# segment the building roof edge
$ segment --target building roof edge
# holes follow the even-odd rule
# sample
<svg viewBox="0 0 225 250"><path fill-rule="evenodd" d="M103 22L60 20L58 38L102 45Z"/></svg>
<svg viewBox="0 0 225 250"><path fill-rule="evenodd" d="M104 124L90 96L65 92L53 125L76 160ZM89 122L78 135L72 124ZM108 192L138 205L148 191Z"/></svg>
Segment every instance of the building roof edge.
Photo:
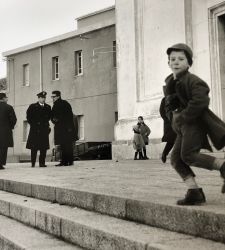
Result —
<svg viewBox="0 0 225 250"><path fill-rule="evenodd" d="M58 42L69 39L74 37L79 36L86 33L104 28L115 25L115 20L111 19L109 20L107 20L100 23L95 24L85 27L81 28L77 30L65 33L61 35L55 36L51 38L46 39L38 42L33 43L14 49L3 52L2 55L3 57L7 57L12 55L24 52L30 50L40 47L46 46L50 44Z"/></svg>
<svg viewBox="0 0 225 250"><path fill-rule="evenodd" d="M88 18L88 17L96 15L107 11L115 9L115 5L111 5L113 6L110 6L106 8L92 12L88 14L83 15L77 18L75 18L75 20L79 21L83 19Z"/></svg>

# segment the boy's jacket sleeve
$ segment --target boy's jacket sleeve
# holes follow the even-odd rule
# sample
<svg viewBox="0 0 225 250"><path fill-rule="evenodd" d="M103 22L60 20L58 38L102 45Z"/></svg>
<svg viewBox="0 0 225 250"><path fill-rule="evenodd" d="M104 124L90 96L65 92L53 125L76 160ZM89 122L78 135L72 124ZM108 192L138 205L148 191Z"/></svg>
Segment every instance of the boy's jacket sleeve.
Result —
<svg viewBox="0 0 225 250"><path fill-rule="evenodd" d="M181 119L185 122L189 123L199 118L202 114L204 110L208 108L210 100L209 95L208 97L209 89L209 88L205 82L201 81L197 82L193 82L187 91L187 92L190 96L189 100L186 107L181 113Z"/></svg>

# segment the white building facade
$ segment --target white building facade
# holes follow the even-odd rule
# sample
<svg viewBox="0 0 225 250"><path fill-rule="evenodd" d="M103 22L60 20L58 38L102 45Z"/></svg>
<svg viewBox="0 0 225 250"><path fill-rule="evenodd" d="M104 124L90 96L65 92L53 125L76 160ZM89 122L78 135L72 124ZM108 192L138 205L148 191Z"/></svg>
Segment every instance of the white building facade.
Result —
<svg viewBox="0 0 225 250"><path fill-rule="evenodd" d="M161 140L163 129L163 123L159 113L159 108L160 102L163 96L162 87L165 83L164 80L170 72L166 50L170 46L178 42L186 43L193 48L194 58L194 62L191 71L206 81L210 87L211 109L220 117L225 121L225 27L225 1L212 0L116 0L116 30L118 69L117 74L118 104L118 121L115 127L115 141L113 145L113 159L133 158L132 135L132 127L137 121L137 117L141 115L145 118L145 122L151 128L150 143L147 149L151 158L159 158L163 147Z"/></svg>

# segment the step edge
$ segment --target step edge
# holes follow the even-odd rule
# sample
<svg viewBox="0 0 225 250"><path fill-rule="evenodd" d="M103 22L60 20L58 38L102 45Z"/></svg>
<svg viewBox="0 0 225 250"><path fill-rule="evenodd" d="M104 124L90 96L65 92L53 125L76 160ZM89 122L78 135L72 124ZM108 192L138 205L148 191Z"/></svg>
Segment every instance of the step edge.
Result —
<svg viewBox="0 0 225 250"><path fill-rule="evenodd" d="M187 208L183 207L179 207L157 203L153 203L145 201L141 201L133 199L128 199L121 197L107 195L98 193L94 193L78 190L63 188L59 187L55 187L56 197L55 202L61 204L69 206L74 206L78 207L82 209L89 210L95 212L130 221L137 222L141 224L157 227L175 232L188 234L194 236L214 240L225 243L225 234L218 236L218 232L204 232L204 228L199 231L199 225L192 225L192 229L187 229L184 223L175 223L175 226L171 223L166 222L162 223L163 219L159 224L159 221L155 220L154 217L159 218L163 215L163 211L170 209L174 213L182 211L186 215L182 217L193 216L198 219L199 217L206 218L210 219L216 225L223 220L225 220L225 215L218 213L214 213L207 211L197 210L191 210ZM72 204L64 203L65 202L57 198L57 192L62 192L67 191L77 195L78 193L83 199L83 195L91 195L91 200L92 206L85 206L77 202ZM103 208L99 207L95 204L99 204L102 199L108 200L112 201L113 197L116 201L122 202L121 208L119 209L120 213L111 213L112 209ZM146 214L151 214L151 209L157 207L155 216L147 216ZM37 184L25 183L25 184L41 186L53 188L51 186ZM176 214L173 214L171 220L176 220ZM138 216L137 211L139 211L139 214L145 214L145 217ZM2 180L13 182L15 181L10 180L0 179L0 184ZM215 222L215 216L220 218ZM30 196L33 198L38 198L35 196ZM96 198L100 202L95 202ZM4 191L8 192L7 187ZM20 183L24 184L23 182L17 182L15 183ZM16 194L20 195L19 191ZM51 201L50 199L45 201ZM216 228L215 226L211 228Z"/></svg>

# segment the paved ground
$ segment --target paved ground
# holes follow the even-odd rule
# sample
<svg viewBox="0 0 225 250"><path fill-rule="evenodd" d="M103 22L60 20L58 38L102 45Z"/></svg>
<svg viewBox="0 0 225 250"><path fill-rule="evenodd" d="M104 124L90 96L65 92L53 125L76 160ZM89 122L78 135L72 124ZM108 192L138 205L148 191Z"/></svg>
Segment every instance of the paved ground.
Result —
<svg viewBox="0 0 225 250"><path fill-rule="evenodd" d="M76 161L73 166L61 167L55 167L53 163L48 163L48 168L38 168L40 167L31 168L30 163L10 164L6 165L6 170L0 171L0 178L25 182L43 184L53 186L98 193L140 200L155 202L164 204L175 205L177 199L183 196L186 191L186 187L178 176L169 164L163 164L159 161L155 160L139 161L128 160L119 162L111 161ZM197 180L205 192L207 199L207 204L201 207L202 210L225 214L225 195L220 193L222 182L218 171L209 171L195 168L194 170L197 176Z"/></svg>

